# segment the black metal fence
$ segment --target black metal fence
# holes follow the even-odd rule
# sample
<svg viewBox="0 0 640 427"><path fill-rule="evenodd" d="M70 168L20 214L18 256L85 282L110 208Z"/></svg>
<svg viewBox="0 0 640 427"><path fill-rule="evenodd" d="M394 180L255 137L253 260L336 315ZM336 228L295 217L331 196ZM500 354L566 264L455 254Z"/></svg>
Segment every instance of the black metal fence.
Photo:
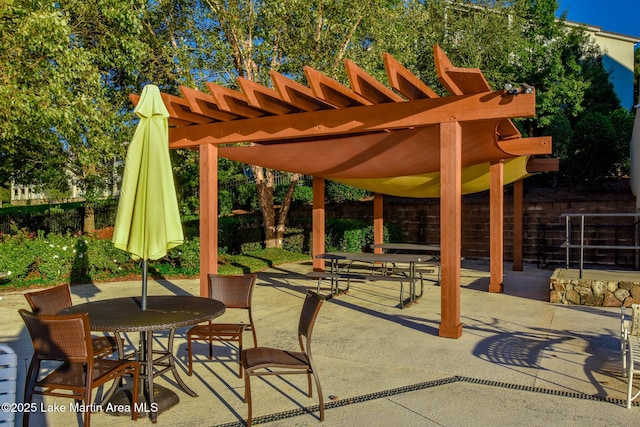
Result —
<svg viewBox="0 0 640 427"><path fill-rule="evenodd" d="M51 208L44 212L19 212L3 213L0 209L0 233L5 234L14 234L19 230L24 230L28 232L42 232L46 234L53 233L65 234L67 233L74 234L83 230L83 224L85 213L85 206L80 206L76 208L67 210L57 207ZM117 200L103 202L94 207L95 228L100 229L114 225L117 208Z"/></svg>

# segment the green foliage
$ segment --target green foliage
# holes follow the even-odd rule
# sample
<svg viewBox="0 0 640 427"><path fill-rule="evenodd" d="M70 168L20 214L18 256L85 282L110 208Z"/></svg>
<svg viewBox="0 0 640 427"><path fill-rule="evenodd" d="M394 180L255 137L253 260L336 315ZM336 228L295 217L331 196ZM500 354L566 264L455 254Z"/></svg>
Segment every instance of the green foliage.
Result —
<svg viewBox="0 0 640 427"><path fill-rule="evenodd" d="M607 116L612 126L614 132L615 146L615 150L617 158L613 166L613 175L620 176L628 175L630 170L630 144L632 137L635 119L634 114L623 108L619 108L608 113Z"/></svg>
<svg viewBox="0 0 640 427"><path fill-rule="evenodd" d="M563 115L556 115L551 118L549 126L545 127L544 136L552 136L553 150L553 156L562 159L568 159L568 150L570 149L570 145L573 138L573 131L569 119Z"/></svg>
<svg viewBox="0 0 640 427"><path fill-rule="evenodd" d="M368 245L373 242L373 226L358 220L342 219L340 220L333 220L327 221L325 243L327 251L361 252L367 250Z"/></svg>
<svg viewBox="0 0 640 427"><path fill-rule="evenodd" d="M0 243L2 246L2 250L0 250L0 271L9 272L8 280L21 279L26 278L32 265L35 261L36 255L30 245L32 236L24 232L20 232L14 235L4 235L0 237Z"/></svg>
<svg viewBox="0 0 640 427"><path fill-rule="evenodd" d="M621 107L606 114L595 111L583 114L571 133L566 139L561 136L567 134L565 122L562 126L564 133L558 125L552 134L554 138L554 151L561 160L561 170L564 176L576 183L602 184L605 178L618 177L628 174L630 166L630 144L634 122L634 115Z"/></svg>
<svg viewBox="0 0 640 427"><path fill-rule="evenodd" d="M78 236L51 234L45 236L41 233L34 235L21 231L16 234L0 236L0 271L5 271L10 273L5 282L14 287L20 287L38 283L52 284L71 283L87 283L98 280L106 280L141 273L141 262L133 260L129 254L114 247L111 241L88 235ZM164 270L174 275L197 276L199 269L199 239L187 240L183 245L170 251L163 259L149 262L150 271Z"/></svg>
<svg viewBox="0 0 640 427"><path fill-rule="evenodd" d="M368 191L356 188L343 184L333 181L326 181L326 196L329 201L340 203L340 202L351 201L358 201L367 196L371 194Z"/></svg>
<svg viewBox="0 0 640 427"><path fill-rule="evenodd" d="M220 253L236 254L244 252L243 247L252 251L262 246L264 238L261 219L254 215L233 215L235 216L220 217L218 224L218 249Z"/></svg>
<svg viewBox="0 0 640 427"><path fill-rule="evenodd" d="M251 211L259 211L257 191L256 190L256 186L252 184L244 184L236 187L234 193L235 199L234 206Z"/></svg>
<svg viewBox="0 0 640 427"><path fill-rule="evenodd" d="M149 262L149 270L161 275L181 275L193 277L199 275L200 257L200 250L199 238L185 241L185 243L172 250L162 259Z"/></svg>
<svg viewBox="0 0 640 427"><path fill-rule="evenodd" d="M588 183L595 184L604 177L612 175L612 166L620 159L616 150L615 132L608 118L602 114L597 112L584 114L575 127L574 136L568 151L568 161L563 165L577 181L581 179Z"/></svg>
<svg viewBox="0 0 640 427"><path fill-rule="evenodd" d="M373 227L370 223L358 220L348 219L333 219L327 221L326 229L325 242L326 250L330 252L332 251L355 252L367 252L371 250L370 246L373 242ZM383 233L383 240L388 242L390 234L389 228L385 226ZM394 241L398 242L403 241L399 239Z"/></svg>
<svg viewBox="0 0 640 427"><path fill-rule="evenodd" d="M218 216L229 215L232 213L233 207L233 200L232 196L230 192L226 190L218 190Z"/></svg>
<svg viewBox="0 0 640 427"><path fill-rule="evenodd" d="M141 277L141 263L132 259L126 252L116 249L110 241L91 236L75 236L51 234L47 236L19 232L13 235L0 235L0 271L8 272L9 276L2 280L2 289L17 289L37 285L56 285L64 283L87 283L118 278ZM309 255L283 250L254 248L244 254L232 255L220 255L220 274L238 274L244 272L255 272L280 263L309 259ZM188 240L182 245L169 251L166 257L148 263L148 270L150 277L187 277L196 278L199 273L200 258L199 249L199 239Z"/></svg>
<svg viewBox="0 0 640 427"><path fill-rule="evenodd" d="M145 3L141 0L126 1L100 0L98 4L66 0L55 2L5 2L0 10L0 71L4 81L0 88L0 154L0 182L6 182L11 175L17 182L38 185L57 194L64 191L70 173L90 201L113 181L114 158L123 158L124 148L122 142L127 140L131 127L122 125L131 106L127 98L141 59L146 51L139 39L142 29L138 8Z"/></svg>
<svg viewBox="0 0 640 427"><path fill-rule="evenodd" d="M10 191L8 188L2 187L0 185L0 206L1 208L4 203L6 203L10 202L11 198Z"/></svg>
<svg viewBox="0 0 640 427"><path fill-rule="evenodd" d="M285 234L283 244L283 249L293 252L304 254L308 254L311 253L311 231L310 224L308 221L306 227L302 227L300 223L295 226L288 226Z"/></svg>
<svg viewBox="0 0 640 427"><path fill-rule="evenodd" d="M291 201L293 203L311 203L313 200L313 188L305 185L297 185L294 190ZM275 190L274 199L276 203L282 203L283 201L284 195L288 189L289 185L278 185Z"/></svg>

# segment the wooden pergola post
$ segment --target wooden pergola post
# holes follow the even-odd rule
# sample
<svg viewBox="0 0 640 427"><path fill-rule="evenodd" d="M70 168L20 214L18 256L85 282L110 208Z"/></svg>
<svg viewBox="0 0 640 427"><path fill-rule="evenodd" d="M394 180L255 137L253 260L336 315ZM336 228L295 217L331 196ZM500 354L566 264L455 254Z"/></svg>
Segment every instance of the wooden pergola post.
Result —
<svg viewBox="0 0 640 427"><path fill-rule="evenodd" d="M489 292L503 293L504 245L504 225L503 221L504 215L504 192L503 188L504 184L504 162L501 160L490 164L490 277Z"/></svg>
<svg viewBox="0 0 640 427"><path fill-rule="evenodd" d="M217 251L218 245L218 149L215 144L205 144L199 145L200 194L200 296L204 297L208 296L208 274L216 274L218 261Z"/></svg>
<svg viewBox="0 0 640 427"><path fill-rule="evenodd" d="M324 260L316 258L316 255L326 252L325 251L325 179L321 177L314 177L312 182L313 196L312 219L312 245L313 267L313 271L324 271L325 267Z"/></svg>
<svg viewBox="0 0 640 427"><path fill-rule="evenodd" d="M384 243L384 230L383 209L384 199L382 194L376 193L374 195L374 220L373 224L374 230L374 244L380 244ZM382 253L382 248L374 248L374 253Z"/></svg>
<svg viewBox="0 0 640 427"><path fill-rule="evenodd" d="M462 130L459 122L445 122L440 125L440 136L441 154L440 158L441 180L441 200L440 204L441 240L441 321L439 329L439 336L449 338L459 338L462 333L462 325L460 321L460 288L461 224L462 203L461 192L461 176Z"/></svg>

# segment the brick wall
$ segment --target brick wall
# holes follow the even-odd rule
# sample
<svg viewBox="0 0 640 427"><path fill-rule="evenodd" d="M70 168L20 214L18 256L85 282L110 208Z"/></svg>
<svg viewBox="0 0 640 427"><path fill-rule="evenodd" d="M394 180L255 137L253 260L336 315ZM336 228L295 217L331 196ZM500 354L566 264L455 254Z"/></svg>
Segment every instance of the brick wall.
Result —
<svg viewBox="0 0 640 427"><path fill-rule="evenodd" d="M610 193L582 193L549 189L539 190L527 189L525 184L523 230L523 261L544 264L565 264L565 249L559 247L566 239L565 219L560 216L564 213L631 213L635 211L635 199L627 185ZM396 223L402 228L406 243L440 243L439 214L439 199L411 199L386 196L384 200L384 223ZM487 192L462 197L462 257L480 259L489 257L489 196ZM635 229L632 218L616 219L591 219L584 231L589 243L613 245L631 245L635 240ZM373 221L373 201L364 201L338 204L327 204L327 217L357 218L366 221ZM634 266L635 252L630 250L592 250L585 250L585 262L626 266ZM513 197L508 186L505 192L504 217L504 241L505 261L511 261L513 257ZM572 232L576 242L579 226L575 226ZM577 250L570 257L577 262L579 256ZM291 212L295 216L301 212Z"/></svg>

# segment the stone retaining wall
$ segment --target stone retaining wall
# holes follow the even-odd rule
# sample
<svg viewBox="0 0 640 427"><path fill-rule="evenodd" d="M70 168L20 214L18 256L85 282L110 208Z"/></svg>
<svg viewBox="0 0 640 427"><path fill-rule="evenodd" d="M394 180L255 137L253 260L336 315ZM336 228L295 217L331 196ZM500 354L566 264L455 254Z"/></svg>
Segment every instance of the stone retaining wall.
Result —
<svg viewBox="0 0 640 427"><path fill-rule="evenodd" d="M612 307L629 306L633 303L640 303L640 281L613 281L586 279L565 278L557 277L555 272L550 281L550 302L555 303L579 305Z"/></svg>

